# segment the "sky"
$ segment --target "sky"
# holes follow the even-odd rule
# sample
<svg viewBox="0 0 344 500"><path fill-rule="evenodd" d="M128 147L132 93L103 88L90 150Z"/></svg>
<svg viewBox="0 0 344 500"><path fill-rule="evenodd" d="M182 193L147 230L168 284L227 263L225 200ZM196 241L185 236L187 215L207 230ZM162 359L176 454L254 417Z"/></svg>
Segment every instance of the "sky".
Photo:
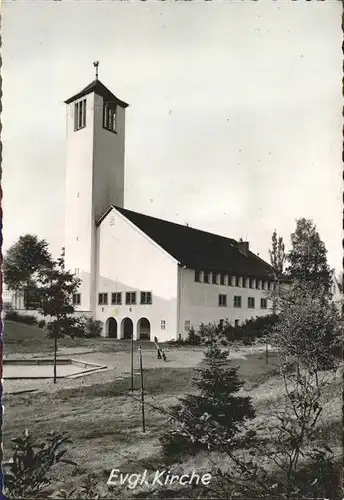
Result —
<svg viewBox="0 0 344 500"><path fill-rule="evenodd" d="M342 187L341 2L336 2L206 1L76 1L33 1L5 1L2 7L3 111L2 115L4 243L3 252L23 234L34 233L48 241L55 256L64 244L65 101L95 79L93 61L99 60L99 79L119 98L130 104L126 111L126 161L125 208L237 239L250 241L250 249L268 261L273 229L283 236L288 250L296 219L304 217L313 219L328 250L328 262L339 272L342 267Z"/></svg>

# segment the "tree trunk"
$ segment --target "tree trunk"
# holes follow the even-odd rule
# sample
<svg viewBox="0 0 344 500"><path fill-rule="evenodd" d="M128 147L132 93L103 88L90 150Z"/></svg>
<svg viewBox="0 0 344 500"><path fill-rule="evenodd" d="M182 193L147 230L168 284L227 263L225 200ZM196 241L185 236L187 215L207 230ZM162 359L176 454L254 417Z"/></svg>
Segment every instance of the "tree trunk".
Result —
<svg viewBox="0 0 344 500"><path fill-rule="evenodd" d="M57 381L57 337L55 334L54 339L54 383L58 382Z"/></svg>

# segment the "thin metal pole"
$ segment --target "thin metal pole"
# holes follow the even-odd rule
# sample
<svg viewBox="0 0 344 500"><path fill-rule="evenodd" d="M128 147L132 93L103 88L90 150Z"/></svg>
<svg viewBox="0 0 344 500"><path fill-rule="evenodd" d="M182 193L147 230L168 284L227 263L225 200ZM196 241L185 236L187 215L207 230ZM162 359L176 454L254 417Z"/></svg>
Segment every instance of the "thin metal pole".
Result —
<svg viewBox="0 0 344 500"><path fill-rule="evenodd" d="M55 331L54 340L54 383L58 382L57 381L57 334Z"/></svg>
<svg viewBox="0 0 344 500"><path fill-rule="evenodd" d="M135 390L134 389L134 342L133 333L132 331L131 342L131 391Z"/></svg>
<svg viewBox="0 0 344 500"><path fill-rule="evenodd" d="M145 432L145 421L144 402L144 394L143 375L143 370L142 355L142 351L140 346L139 349L140 368L141 388L141 400L142 420L142 431Z"/></svg>

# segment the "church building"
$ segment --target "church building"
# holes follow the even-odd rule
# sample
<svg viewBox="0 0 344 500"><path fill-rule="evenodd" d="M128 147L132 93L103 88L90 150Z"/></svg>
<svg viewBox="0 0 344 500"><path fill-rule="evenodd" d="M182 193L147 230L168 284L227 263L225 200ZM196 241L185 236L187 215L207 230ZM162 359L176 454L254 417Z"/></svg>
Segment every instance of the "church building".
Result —
<svg viewBox="0 0 344 500"><path fill-rule="evenodd" d="M156 336L161 341L186 338L191 327L197 329L200 323L219 322L227 319L234 325L254 317L271 314L271 305L268 295L275 282L275 269L249 250L249 242L235 240L132 211L124 205L125 160L125 116L128 104L114 95L95 75L96 79L82 90L65 101L67 110L66 179L65 214L65 266L81 278L82 285L73 299L78 314L85 314L103 322L103 337L152 339Z"/></svg>

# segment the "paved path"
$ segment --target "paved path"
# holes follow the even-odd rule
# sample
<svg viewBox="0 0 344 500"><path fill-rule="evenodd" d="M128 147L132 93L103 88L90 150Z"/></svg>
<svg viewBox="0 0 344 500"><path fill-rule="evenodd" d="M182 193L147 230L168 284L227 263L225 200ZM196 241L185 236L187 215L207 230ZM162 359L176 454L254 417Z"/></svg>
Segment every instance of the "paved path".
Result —
<svg viewBox="0 0 344 500"><path fill-rule="evenodd" d="M74 379L66 378L61 378L55 385L52 380L45 379L37 380L4 380L4 393L7 394L28 390L38 390L46 392L54 392L64 388L78 387L88 385L101 384L111 382L117 379L129 376L131 363L131 353L127 351L109 352L110 353L96 351L83 354L81 348L71 350L68 356L76 360L102 365L106 365L108 370L86 374L82 377ZM169 350L165 350L167 357L167 362L157 359L157 354L155 349L150 350L146 349L143 352L143 365L144 369L160 368L193 368L197 366L203 358L203 350L196 348L184 348L182 347ZM264 346L258 346L237 347L230 352L230 359L245 359L248 355L266 351ZM137 348L134 354L134 369L136 372L139 368L139 361ZM62 349L58 352L60 357L67 357L66 349ZM32 355L28 355L24 358L32 358ZM41 357L36 353L35 358ZM10 360L16 357L11 355ZM53 371L51 365L49 370ZM47 358L46 354L42 357Z"/></svg>

